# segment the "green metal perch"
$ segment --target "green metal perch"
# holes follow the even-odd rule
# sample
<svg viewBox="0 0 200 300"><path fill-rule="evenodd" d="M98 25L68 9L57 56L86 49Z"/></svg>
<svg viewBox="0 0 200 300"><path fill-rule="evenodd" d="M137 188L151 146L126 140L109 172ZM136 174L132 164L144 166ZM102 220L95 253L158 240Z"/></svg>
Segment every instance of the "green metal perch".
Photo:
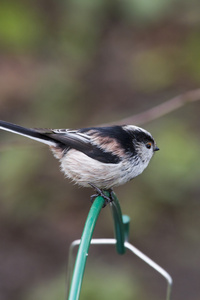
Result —
<svg viewBox="0 0 200 300"><path fill-rule="evenodd" d="M96 197L90 209L88 216L86 220L81 239L73 242L70 248L69 261L68 285L69 293L68 300L78 300L80 295L81 288L83 279L86 262L88 255L90 244L115 244L118 254L124 254L127 249L139 257L153 268L158 272L166 279L168 284L166 300L170 300L171 289L172 285L172 278L168 273L149 258L128 242L130 217L124 215L122 216L121 210L118 199L114 193L112 195L113 201L110 205L112 212L114 223L115 239L92 239L93 232L100 212L104 204L104 198L100 196ZM72 280L69 275L72 270L72 254L73 250L76 245L79 245L79 247L73 272ZM109 196L109 192L105 192L106 195Z"/></svg>

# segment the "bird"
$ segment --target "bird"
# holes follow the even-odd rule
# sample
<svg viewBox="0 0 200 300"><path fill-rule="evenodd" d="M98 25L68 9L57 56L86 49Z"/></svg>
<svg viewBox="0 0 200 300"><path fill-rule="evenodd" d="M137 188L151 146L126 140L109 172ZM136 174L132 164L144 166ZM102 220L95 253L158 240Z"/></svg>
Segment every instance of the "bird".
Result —
<svg viewBox="0 0 200 300"><path fill-rule="evenodd" d="M134 125L118 125L99 127L90 127L73 130L69 129L51 129L29 128L23 127L15 124L0 120L0 129L24 136L45 144L49 146L54 155L60 162L60 167L65 176L77 184L84 187L91 187L95 189L98 195L103 196L106 204L112 201L112 197L107 197L103 191L107 191L111 194L114 187L122 185L141 174L148 165L155 152L159 150L153 137L147 130ZM97 197L95 193L91 198Z"/></svg>

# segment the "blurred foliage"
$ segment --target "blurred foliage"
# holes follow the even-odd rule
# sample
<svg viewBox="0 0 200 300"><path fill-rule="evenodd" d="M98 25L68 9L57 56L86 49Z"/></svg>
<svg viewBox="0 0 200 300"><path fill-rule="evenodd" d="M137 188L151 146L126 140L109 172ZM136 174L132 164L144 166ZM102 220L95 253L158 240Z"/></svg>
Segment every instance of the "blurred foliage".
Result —
<svg viewBox="0 0 200 300"><path fill-rule="evenodd" d="M122 269L120 273L116 268L109 268L105 265L103 266L97 265L97 269L95 269L90 265L87 270L84 279L80 299L83 300L90 300L95 299L99 300L104 299L122 299L127 300L134 299L138 299L138 295L141 296L143 292L138 290L139 288L137 282L130 278L130 273ZM32 299L43 300L64 299L66 294L65 281L66 280L65 276L61 276L61 277L44 284L25 295L24 300L34 300Z"/></svg>
<svg viewBox="0 0 200 300"><path fill-rule="evenodd" d="M84 0L55 1L51 0L2 0L0 6L0 119L31 127L75 128L100 124L118 120L149 108L185 91L199 87L200 77L199 53L200 49L200 4L198 0L136 0L114 1L98 0L94 1ZM58 163L44 146L11 134L0 132L0 239L0 275L2 279L0 285L0 298L4 300L19 299L52 299L64 297L63 265L66 261L68 245L74 238L79 238L89 206L90 190L75 187L60 173ZM150 256L172 273L175 282L173 294L173 300L187 297L191 300L200 299L199 278L200 271L199 254L200 249L199 230L200 223L199 212L200 205L199 170L199 103L197 102L143 126L154 135L160 150L155 155L144 174L123 186L115 189L124 213L128 213L132 219L130 239ZM99 260L94 270L89 266L81 299L118 298L121 294L125 299L144 298L161 299L160 284L138 264L130 271L130 258L125 255L124 268L120 275L114 267L120 258L113 258L113 251L106 252L104 257L96 250ZM106 207L102 212L97 225L96 236L107 237L113 236L113 225L109 211ZM145 289L148 280L150 292ZM106 259L107 265L103 264Z"/></svg>
<svg viewBox="0 0 200 300"><path fill-rule="evenodd" d="M197 164L198 158L199 141L189 131L184 123L180 123L175 120L171 120L170 123L166 123L160 124L160 134L157 138L161 151L154 161L151 167L151 172L154 176L151 176L144 174L144 180L146 180L145 184L154 191L154 197L156 196L159 201L164 201L176 205L181 201L182 202L185 195L192 189L198 186L198 180L200 173L199 165Z"/></svg>
<svg viewBox="0 0 200 300"><path fill-rule="evenodd" d="M14 50L14 52L29 50L35 47L35 44L38 44L42 37L44 30L44 25L41 21L40 17L34 9L34 7L32 7L25 2L15 1L5 1L1 1L0 18L0 41L3 46L4 50Z"/></svg>
<svg viewBox="0 0 200 300"><path fill-rule="evenodd" d="M121 272L114 268L108 268L106 265L99 267L99 264L94 270L91 265L88 272L87 270L83 286L83 288L80 299L84 300L85 299L91 300L95 298L96 300L105 299L120 299L122 298L126 300L133 299L137 299L138 287L136 282L134 283L130 278L130 274L124 270L121 270Z"/></svg>
<svg viewBox="0 0 200 300"><path fill-rule="evenodd" d="M185 43L185 47L183 49L182 55L181 60L182 58L183 65L189 73L190 74L190 78L198 83L199 83L200 79L200 63L198 57L199 57L200 45L199 32L193 32L192 35L191 33ZM192 53L192 55L189 54Z"/></svg>
<svg viewBox="0 0 200 300"><path fill-rule="evenodd" d="M171 62L168 57L169 53L164 53L167 51L164 49L153 49L147 51L143 53L139 53L134 57L133 68L133 79L135 82L138 90L146 91L147 92L158 91L166 88L172 85L176 79L174 72L175 67L173 63ZM154 74L154 76L151 75Z"/></svg>
<svg viewBox="0 0 200 300"><path fill-rule="evenodd" d="M65 299L65 296L66 292L64 288L65 278L63 275L55 279L44 283L40 286L35 287L33 290L29 291L30 292L21 299L24 300L32 300L35 299L42 300Z"/></svg>
<svg viewBox="0 0 200 300"><path fill-rule="evenodd" d="M137 1L125 0L121 6L126 18L130 21L134 18L138 24L139 24L143 26L148 23L154 23L166 17L171 10L171 5L175 5L178 1L174 0L169 1L167 0L158 1L160 0L154 0L150 1L146 0Z"/></svg>

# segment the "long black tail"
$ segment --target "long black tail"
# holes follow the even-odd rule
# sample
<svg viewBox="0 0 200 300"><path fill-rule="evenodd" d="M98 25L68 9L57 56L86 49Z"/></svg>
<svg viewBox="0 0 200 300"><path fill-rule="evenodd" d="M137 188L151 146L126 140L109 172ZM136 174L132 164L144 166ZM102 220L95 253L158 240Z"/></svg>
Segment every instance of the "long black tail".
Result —
<svg viewBox="0 0 200 300"><path fill-rule="evenodd" d="M58 143L53 139L47 135L45 135L45 130L35 129L22 127L18 125L10 123L3 121L0 120L0 129L15 133L29 138L37 141L48 145L51 146L56 146Z"/></svg>

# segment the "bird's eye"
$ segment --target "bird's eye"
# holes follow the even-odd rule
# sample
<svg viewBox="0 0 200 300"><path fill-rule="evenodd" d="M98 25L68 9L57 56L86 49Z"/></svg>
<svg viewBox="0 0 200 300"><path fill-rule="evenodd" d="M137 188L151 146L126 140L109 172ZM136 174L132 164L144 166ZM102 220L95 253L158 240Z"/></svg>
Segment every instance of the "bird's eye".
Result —
<svg viewBox="0 0 200 300"><path fill-rule="evenodd" d="M146 144L146 148L149 149L151 149L152 144L150 142Z"/></svg>

